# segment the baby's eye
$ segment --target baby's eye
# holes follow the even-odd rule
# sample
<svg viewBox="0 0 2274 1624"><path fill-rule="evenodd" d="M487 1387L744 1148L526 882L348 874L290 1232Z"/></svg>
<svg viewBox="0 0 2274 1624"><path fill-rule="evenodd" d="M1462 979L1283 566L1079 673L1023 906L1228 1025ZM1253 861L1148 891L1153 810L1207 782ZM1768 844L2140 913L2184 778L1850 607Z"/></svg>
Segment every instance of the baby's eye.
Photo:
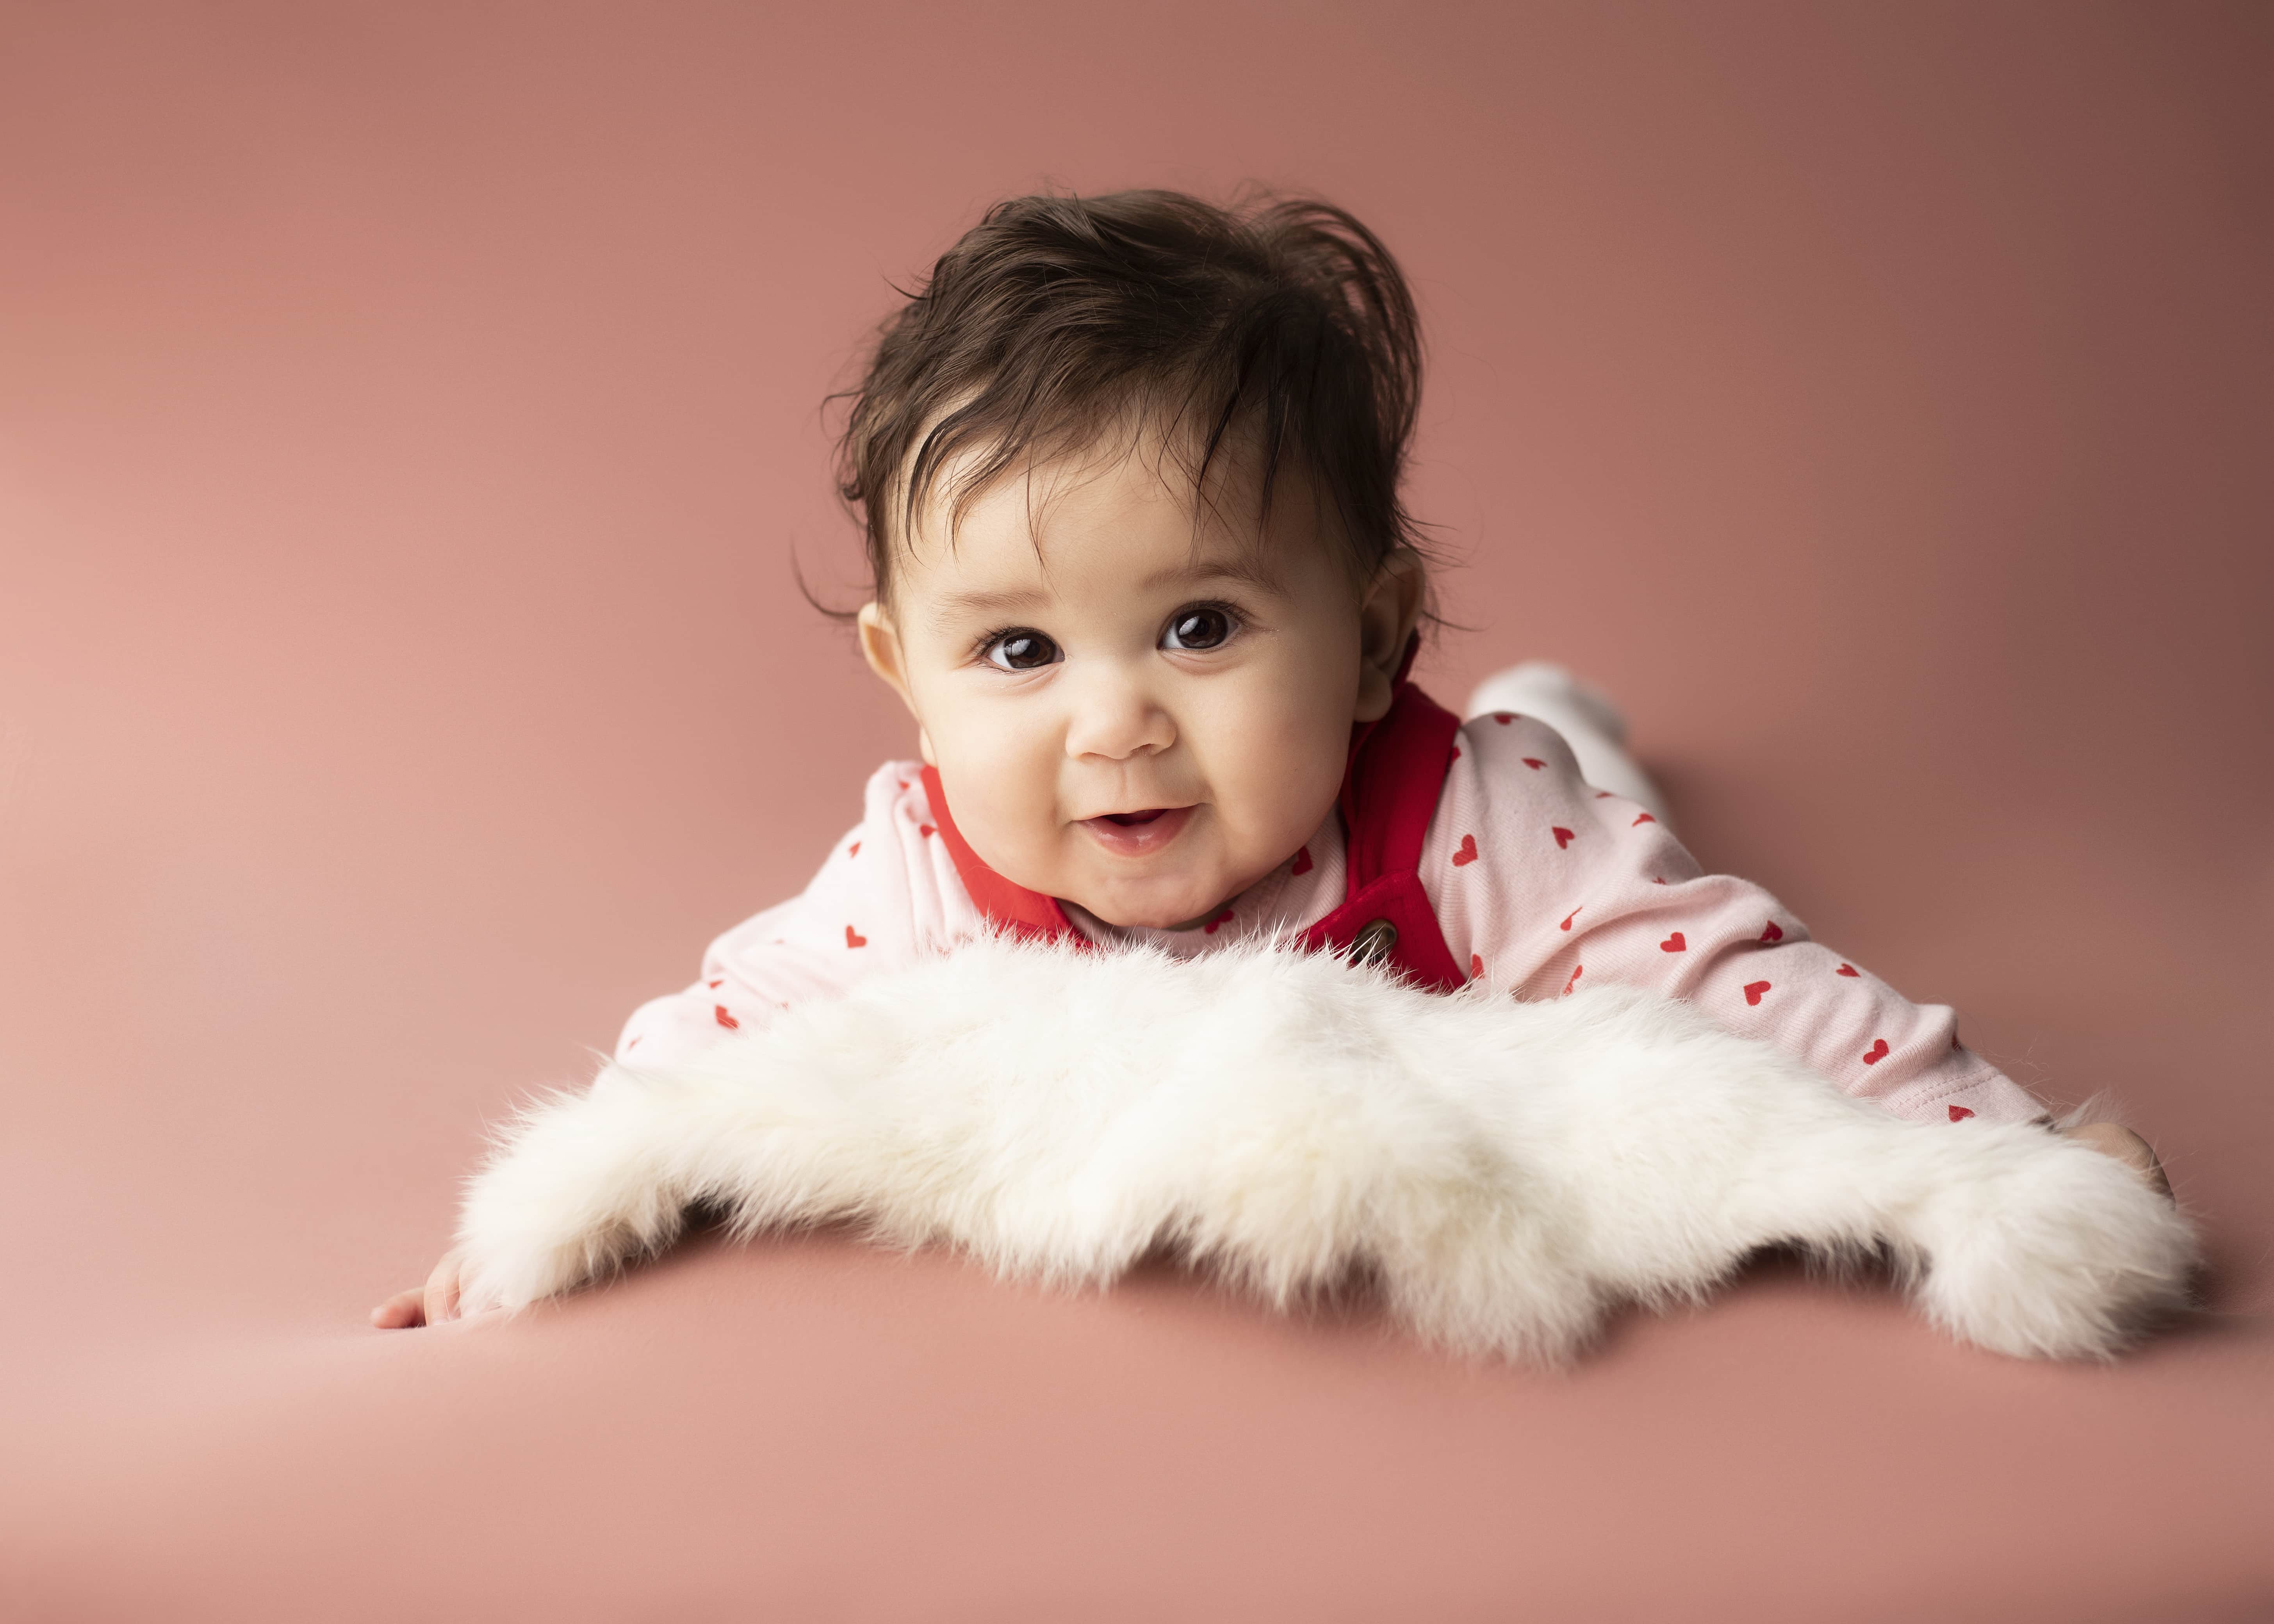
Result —
<svg viewBox="0 0 2274 1624"><path fill-rule="evenodd" d="M988 662L999 669L1016 672L1030 671L1058 661L1061 657L1059 649L1050 639L1037 631L1022 628L998 634L987 645L983 654Z"/></svg>
<svg viewBox="0 0 2274 1624"><path fill-rule="evenodd" d="M1220 606L1201 605L1180 610L1171 617L1163 635L1161 647L1172 650L1198 650L1212 649L1221 645L1231 636L1235 622L1231 612Z"/></svg>

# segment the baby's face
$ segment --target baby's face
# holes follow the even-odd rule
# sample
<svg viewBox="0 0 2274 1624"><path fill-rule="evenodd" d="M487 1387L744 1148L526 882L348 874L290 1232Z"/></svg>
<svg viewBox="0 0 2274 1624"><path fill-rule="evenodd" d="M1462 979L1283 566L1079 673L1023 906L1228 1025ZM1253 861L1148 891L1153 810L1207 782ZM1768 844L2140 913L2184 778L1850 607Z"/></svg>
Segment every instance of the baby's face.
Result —
<svg viewBox="0 0 2274 1624"><path fill-rule="evenodd" d="M950 546L941 504L922 514L886 604L862 613L864 651L915 714L957 825L977 855L1004 877L1126 927L1195 924L1292 855L1328 816L1344 774L1352 724L1382 716L1418 600L1419 575L1398 560L1366 589L1354 584L1304 478L1280 478L1268 523L1258 523L1253 485L1238 471L1195 530L1193 492L1172 462L1142 451L1089 456L998 484L970 503Z"/></svg>

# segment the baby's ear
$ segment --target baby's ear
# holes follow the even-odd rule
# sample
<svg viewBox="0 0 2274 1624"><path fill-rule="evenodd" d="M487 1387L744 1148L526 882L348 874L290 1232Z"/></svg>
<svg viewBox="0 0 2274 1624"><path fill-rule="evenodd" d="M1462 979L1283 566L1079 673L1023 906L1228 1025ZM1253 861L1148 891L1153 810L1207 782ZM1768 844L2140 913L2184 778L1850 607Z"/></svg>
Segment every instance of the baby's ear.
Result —
<svg viewBox="0 0 2274 1624"><path fill-rule="evenodd" d="M1360 675L1354 721L1369 722L1380 719L1389 709L1397 675L1420 612L1425 577L1419 555L1402 548L1386 556L1362 593L1360 605Z"/></svg>
<svg viewBox="0 0 2274 1624"><path fill-rule="evenodd" d="M892 688L919 724L920 756L927 764L937 764L932 745L914 701L907 679L904 650L893 624L879 603L871 600L858 612L857 623L862 652L872 671Z"/></svg>
<svg viewBox="0 0 2274 1624"><path fill-rule="evenodd" d="M862 605L856 617L862 651L873 672L891 687L915 715L915 708L907 682L904 651L895 627L879 603L872 601Z"/></svg>

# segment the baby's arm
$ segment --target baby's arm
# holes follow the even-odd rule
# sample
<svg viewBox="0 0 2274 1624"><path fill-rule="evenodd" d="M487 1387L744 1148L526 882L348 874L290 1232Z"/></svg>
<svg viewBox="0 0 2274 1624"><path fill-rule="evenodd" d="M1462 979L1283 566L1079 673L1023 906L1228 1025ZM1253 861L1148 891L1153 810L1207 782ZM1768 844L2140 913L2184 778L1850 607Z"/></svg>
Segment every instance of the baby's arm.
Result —
<svg viewBox="0 0 2274 1624"><path fill-rule="evenodd" d="M916 764L894 762L879 770L869 782L862 823L837 843L804 892L726 931L709 945L699 979L686 989L650 1001L633 1013L618 1040L614 1058L627 1068L654 1070L681 1063L731 1033L759 1030L793 1004L839 996L864 976L899 966L976 927L977 918L930 822ZM425 1287L399 1292L373 1310L372 1323L381 1328L406 1328L457 1317L457 1257L454 1250L437 1262Z"/></svg>
<svg viewBox="0 0 2274 1624"><path fill-rule="evenodd" d="M917 764L891 762L871 777L861 823L840 839L802 893L729 929L709 944L697 982L635 1010L618 1039L614 1058L628 1068L653 1069L687 1059L729 1033L757 1031L793 1004L840 996L869 974L904 966L975 921L929 816Z"/></svg>
<svg viewBox="0 0 2274 1624"><path fill-rule="evenodd" d="M2044 1120L2044 1107L1959 1041L1954 1013L1945 1006L1915 1004L1854 962L1810 940L1805 927L1762 888L1728 876L1707 876L1655 816L1634 802L1586 785L1560 736L1532 718L1487 715L1468 723L1425 848L1422 870L1450 947L1480 976L1531 999L1609 981L1644 986L1698 1004L1735 1033L1771 1041L1858 1097L1873 1099L1896 1116L1941 1122ZM2160 1178L2146 1142L2111 1124L2086 1124L2077 1136Z"/></svg>

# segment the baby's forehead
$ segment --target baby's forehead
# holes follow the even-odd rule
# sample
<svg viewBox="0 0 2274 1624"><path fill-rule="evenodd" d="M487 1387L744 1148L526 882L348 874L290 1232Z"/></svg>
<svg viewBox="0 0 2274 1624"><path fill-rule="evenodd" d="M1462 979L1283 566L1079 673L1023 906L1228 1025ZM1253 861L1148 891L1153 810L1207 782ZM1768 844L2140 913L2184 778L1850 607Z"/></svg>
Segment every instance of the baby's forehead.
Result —
<svg viewBox="0 0 2274 1624"><path fill-rule="evenodd" d="M1279 584L1294 548L1321 545L1317 504L1307 481L1280 470L1267 499L1252 453L1230 448L1200 478L1192 459L1140 440L1084 447L1004 471L983 485L958 484L953 466L917 503L897 572L912 590L971 595L975 582L1046 578L1072 572L1114 577L1140 590L1203 577L1231 579L1269 590Z"/></svg>

